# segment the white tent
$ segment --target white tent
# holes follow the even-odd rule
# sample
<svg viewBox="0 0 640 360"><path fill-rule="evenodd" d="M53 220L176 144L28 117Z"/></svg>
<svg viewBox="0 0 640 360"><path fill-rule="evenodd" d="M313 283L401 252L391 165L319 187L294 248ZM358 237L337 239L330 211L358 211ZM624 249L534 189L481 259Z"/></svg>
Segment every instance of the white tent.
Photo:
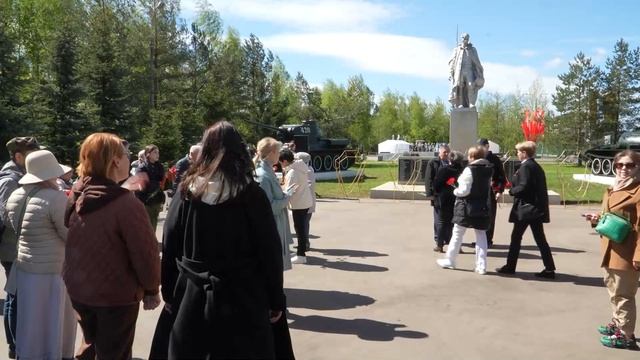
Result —
<svg viewBox="0 0 640 360"><path fill-rule="evenodd" d="M385 153L395 154L399 153L401 154L405 152L409 152L411 144L405 141L401 140L386 140L378 144L378 154Z"/></svg>

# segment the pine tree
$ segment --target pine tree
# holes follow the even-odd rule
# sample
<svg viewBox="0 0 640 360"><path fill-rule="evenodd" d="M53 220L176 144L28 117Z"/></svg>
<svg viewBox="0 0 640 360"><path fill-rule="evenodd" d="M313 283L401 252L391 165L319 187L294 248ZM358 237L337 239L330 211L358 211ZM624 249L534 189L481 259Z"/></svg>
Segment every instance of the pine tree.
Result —
<svg viewBox="0 0 640 360"><path fill-rule="evenodd" d="M0 144L4 144L11 138L18 135L21 129L19 125L22 124L21 117L19 113L21 104L19 97L20 89L23 83L20 77L22 66L21 60L18 56L14 35L9 31L8 17L0 17ZM0 2L0 11L7 15L10 11ZM6 158L6 151L2 151L0 156L4 161Z"/></svg>
<svg viewBox="0 0 640 360"><path fill-rule="evenodd" d="M117 24L119 20L116 15L112 4L105 0L95 4L90 8L89 17L88 40L83 50L84 60L82 70L84 77L87 81L87 92L93 102L93 121L97 131L104 131L117 133L128 139L134 131L135 125L129 122L129 109L123 89L124 79L127 74L125 66L122 61L117 43Z"/></svg>
<svg viewBox="0 0 640 360"><path fill-rule="evenodd" d="M630 130L637 126L636 122L639 114L640 98L640 76L638 73L638 67L640 50L636 48L633 52L629 48L629 44L621 38L615 45L613 55L606 60L604 75L602 77L602 88L604 121L602 125L603 132L613 134L615 139L618 139L622 131Z"/></svg>
<svg viewBox="0 0 640 360"><path fill-rule="evenodd" d="M556 93L553 97L553 103L562 115L558 130L566 134L571 134L573 141L568 145L574 150L581 150L589 146L590 142L597 141L596 136L597 132L595 128L598 113L594 105L599 97L598 80L600 76L600 69L591 63L591 59L580 52L569 65L569 71L558 76L562 84L556 87Z"/></svg>
<svg viewBox="0 0 640 360"><path fill-rule="evenodd" d="M249 38L245 40L243 45L244 55L243 67L242 71L244 104L246 112L244 117L248 120L262 124L274 126L276 124L270 116L270 105L273 97L272 86L269 76L272 71L272 66L274 59L273 55L270 51L266 51L257 36L251 34ZM263 136L272 135L272 131L265 128L258 128L255 134L249 134L248 142L255 143Z"/></svg>
<svg viewBox="0 0 640 360"><path fill-rule="evenodd" d="M50 115L45 124L46 128L45 139L47 144L57 156L59 161L69 164L74 164L77 158L79 146L88 131L87 127L86 118L78 106L84 95L79 84L76 67L77 61L77 42L73 30L70 26L64 25L57 36L51 67L52 73L52 80L43 90L47 95Z"/></svg>

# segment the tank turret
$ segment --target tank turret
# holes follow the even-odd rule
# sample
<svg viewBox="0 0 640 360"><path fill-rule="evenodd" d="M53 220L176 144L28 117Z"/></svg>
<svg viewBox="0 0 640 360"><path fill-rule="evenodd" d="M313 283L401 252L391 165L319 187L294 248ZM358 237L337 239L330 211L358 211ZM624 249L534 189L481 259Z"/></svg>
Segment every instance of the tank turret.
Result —
<svg viewBox="0 0 640 360"><path fill-rule="evenodd" d="M586 150L582 155L594 175L614 176L613 161L614 156L619 152L628 149L640 151L640 131L623 133L622 135L615 144L602 145Z"/></svg>
<svg viewBox="0 0 640 360"><path fill-rule="evenodd" d="M293 145L295 151L301 151L309 153L311 157L311 164L316 172L329 171L335 171L337 165L342 170L346 170L355 163L355 156L349 156L346 160L338 162L338 158L347 150L348 152L350 140L346 139L339 139L323 137L321 130L315 120L305 120L302 124L288 125L283 125L277 128L252 121L249 122L258 126L270 129L275 132L276 138L283 143Z"/></svg>

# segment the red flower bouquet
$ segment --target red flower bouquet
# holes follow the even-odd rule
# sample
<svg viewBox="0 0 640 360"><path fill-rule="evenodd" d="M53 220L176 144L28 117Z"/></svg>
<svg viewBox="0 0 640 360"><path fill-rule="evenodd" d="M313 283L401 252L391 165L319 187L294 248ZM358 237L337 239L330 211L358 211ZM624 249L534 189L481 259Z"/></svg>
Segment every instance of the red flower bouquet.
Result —
<svg viewBox="0 0 640 360"><path fill-rule="evenodd" d="M450 186L455 186L456 182L456 179L454 177L450 177L452 178L447 179L446 184Z"/></svg>

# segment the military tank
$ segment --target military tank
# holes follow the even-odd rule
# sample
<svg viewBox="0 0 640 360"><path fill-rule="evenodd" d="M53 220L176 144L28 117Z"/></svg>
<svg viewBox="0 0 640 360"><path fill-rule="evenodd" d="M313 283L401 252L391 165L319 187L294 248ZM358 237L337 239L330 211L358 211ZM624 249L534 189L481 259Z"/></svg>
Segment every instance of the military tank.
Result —
<svg viewBox="0 0 640 360"><path fill-rule="evenodd" d="M288 125L284 125L277 127L251 121L248 122L259 126L270 129L276 133L276 139L285 144L293 144L294 148L293 150L297 152L306 152L310 154L311 158L311 163L315 172L334 171L338 168L345 171L355 163L355 151L349 149L350 140L346 139L333 139L323 137L320 128L315 120L305 120L302 124Z"/></svg>
<svg viewBox="0 0 640 360"><path fill-rule="evenodd" d="M640 151L640 131L622 133L616 144L602 145L587 150L582 154L583 160L587 160L587 164L590 168L593 175L614 176L613 161L614 156L619 152L628 149Z"/></svg>

